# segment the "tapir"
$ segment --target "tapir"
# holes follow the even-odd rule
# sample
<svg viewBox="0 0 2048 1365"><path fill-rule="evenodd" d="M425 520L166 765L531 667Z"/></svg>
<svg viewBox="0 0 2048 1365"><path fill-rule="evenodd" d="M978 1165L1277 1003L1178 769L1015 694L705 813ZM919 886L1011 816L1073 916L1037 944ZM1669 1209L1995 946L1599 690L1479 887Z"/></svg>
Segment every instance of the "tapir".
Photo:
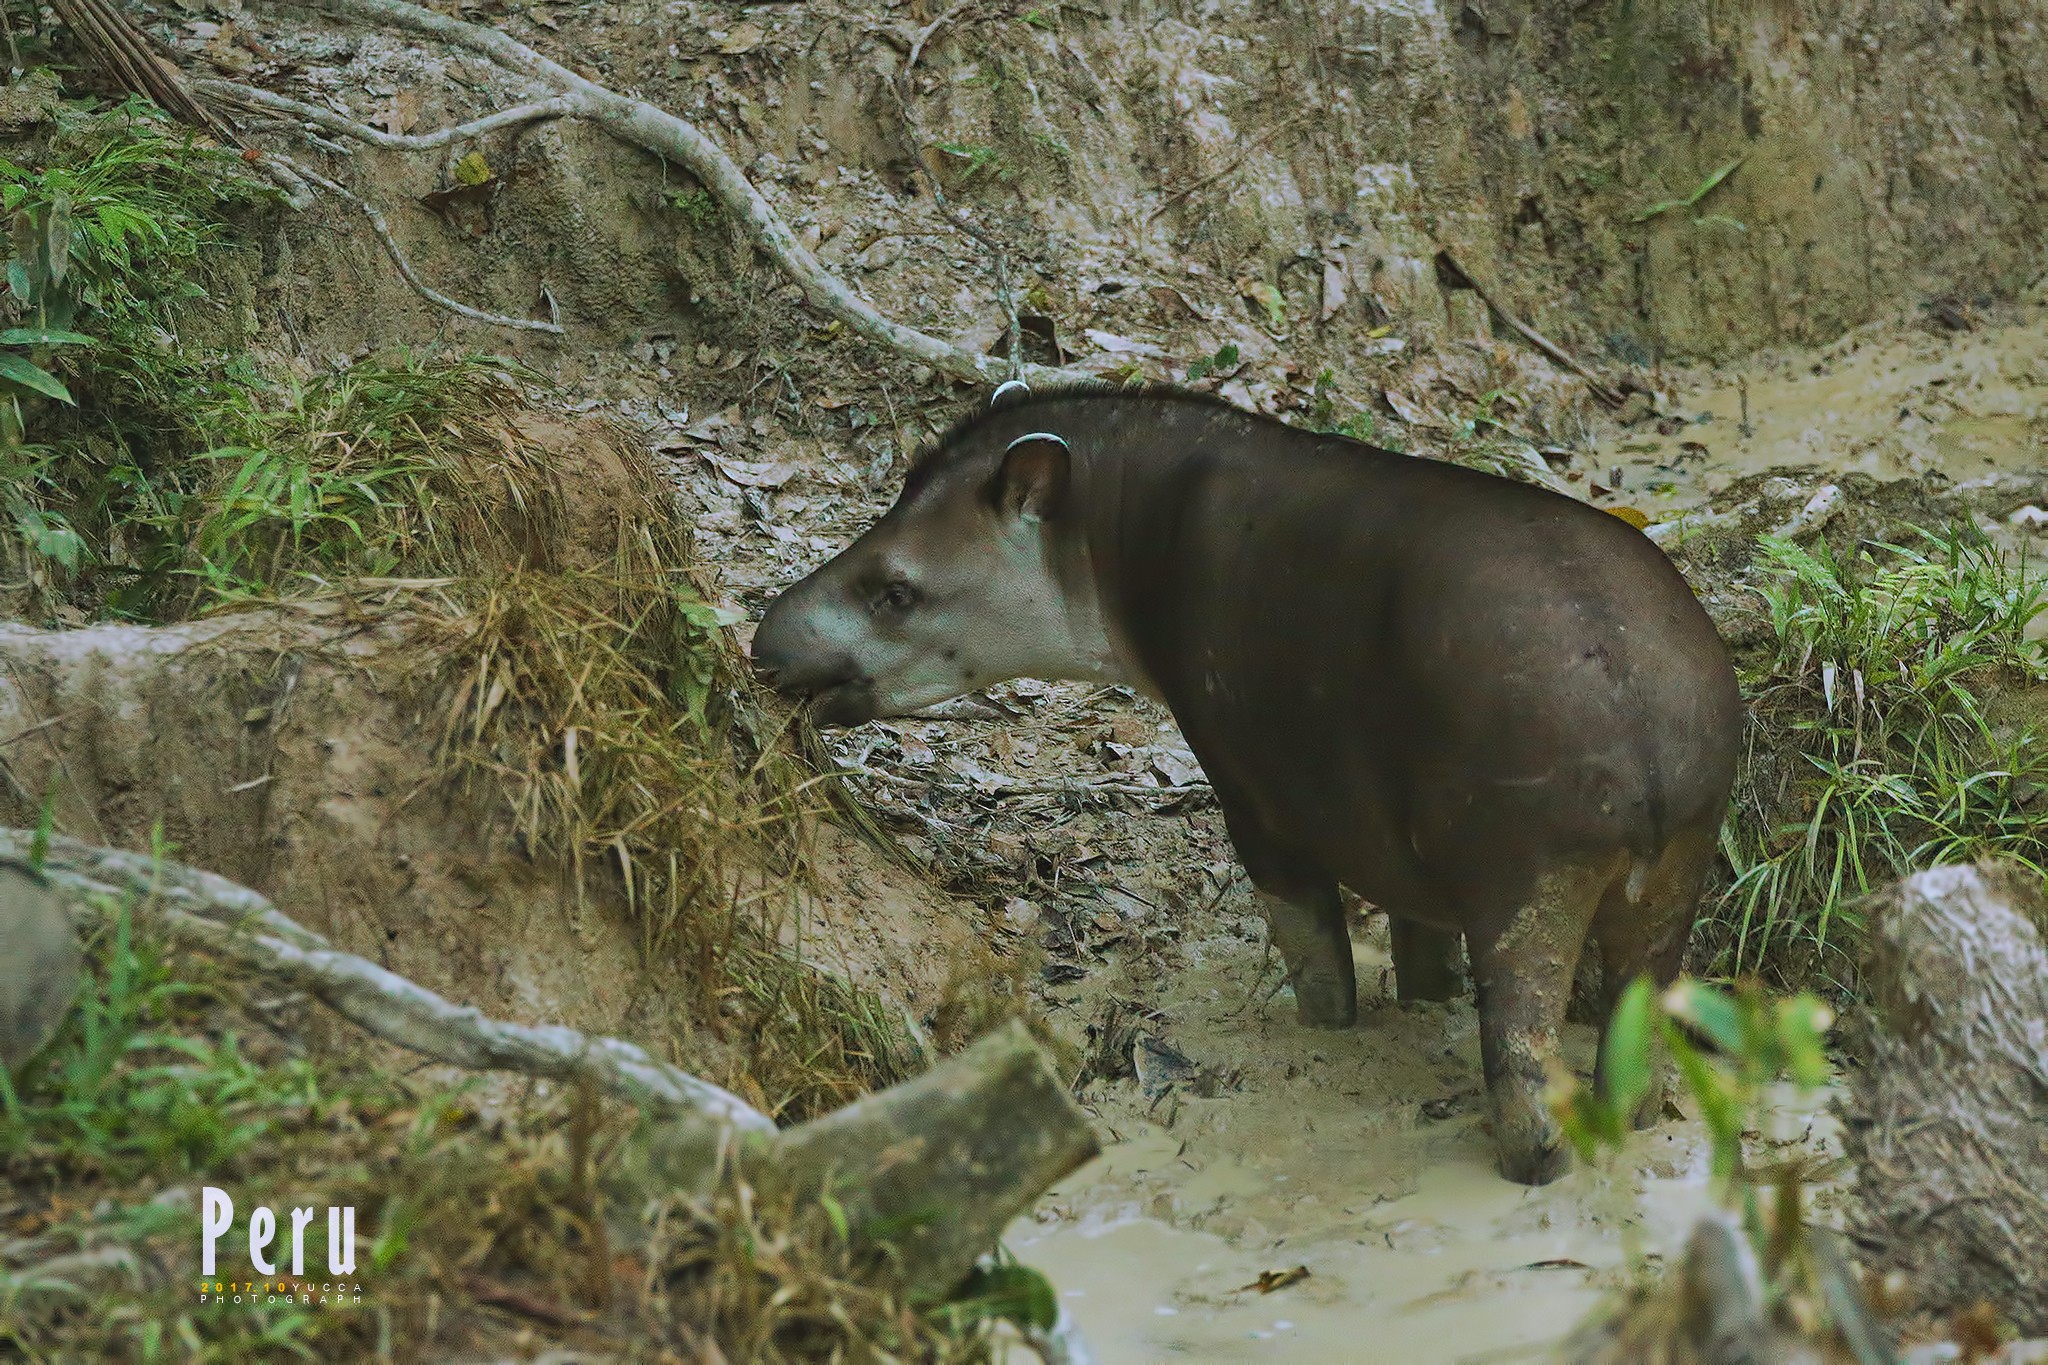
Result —
<svg viewBox="0 0 2048 1365"><path fill-rule="evenodd" d="M1568 1147L1544 1096L1582 949L1597 944L1607 1008L1639 973L1663 985L1678 973L1733 781L1742 715L1732 663L1711 621L1666 555L1630 523L1567 496L1502 477L1294 428L1207 397L1172 390L1018 393L1008 384L991 407L959 423L912 466L896 504L848 548L770 602L751 645L756 668L781 692L813 701L818 722L845 726L911 711L1017 676L1127 684L1165 702L1206 774L1285 967L1302 1024L1340 1028L1356 1022L1354 967L1340 885L1387 913L1399 997L1443 1000L1459 985L1450 963L1462 933L1476 996L1483 1067L1502 1174L1525 1185L1549 1182L1569 1167ZM1651 1122L1663 1103L1656 1086L1635 1117Z"/></svg>

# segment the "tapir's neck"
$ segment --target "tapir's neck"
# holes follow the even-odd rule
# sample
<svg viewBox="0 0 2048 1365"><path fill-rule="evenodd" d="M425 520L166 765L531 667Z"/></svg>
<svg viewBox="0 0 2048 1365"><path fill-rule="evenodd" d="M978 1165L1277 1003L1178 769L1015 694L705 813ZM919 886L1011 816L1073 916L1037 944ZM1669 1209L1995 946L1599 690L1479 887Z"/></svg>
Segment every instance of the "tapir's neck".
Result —
<svg viewBox="0 0 2048 1365"><path fill-rule="evenodd" d="M1137 458L1123 458L1120 451L1077 450L1070 503L1078 512L1053 548L1056 574L1066 592L1076 643L1089 658L1091 679L1125 684L1156 698L1161 692L1137 649L1132 612L1158 608L1169 594L1160 592L1179 570L1175 526L1186 504L1192 463L1209 458L1192 446L1175 449L1150 448Z"/></svg>

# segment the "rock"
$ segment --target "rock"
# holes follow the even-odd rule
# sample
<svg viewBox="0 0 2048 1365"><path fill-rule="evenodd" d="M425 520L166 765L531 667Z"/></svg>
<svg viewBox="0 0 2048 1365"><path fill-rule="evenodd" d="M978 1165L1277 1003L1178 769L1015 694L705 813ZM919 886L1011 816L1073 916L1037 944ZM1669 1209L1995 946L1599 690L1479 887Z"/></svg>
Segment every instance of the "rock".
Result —
<svg viewBox="0 0 2048 1365"><path fill-rule="evenodd" d="M46 1044L66 1016L78 988L81 963L77 941L59 896L38 873L18 864L0 863L0 964L0 1064L12 1071Z"/></svg>
<svg viewBox="0 0 2048 1365"><path fill-rule="evenodd" d="M900 239L895 237L885 237L871 244L858 255L857 259L862 269L871 272L883 269L896 262L902 255L903 245Z"/></svg>
<svg viewBox="0 0 2048 1365"><path fill-rule="evenodd" d="M1635 426L1653 415L1654 405L1649 395L1638 391L1628 394L1621 408L1616 412L1615 419L1618 424L1624 427Z"/></svg>

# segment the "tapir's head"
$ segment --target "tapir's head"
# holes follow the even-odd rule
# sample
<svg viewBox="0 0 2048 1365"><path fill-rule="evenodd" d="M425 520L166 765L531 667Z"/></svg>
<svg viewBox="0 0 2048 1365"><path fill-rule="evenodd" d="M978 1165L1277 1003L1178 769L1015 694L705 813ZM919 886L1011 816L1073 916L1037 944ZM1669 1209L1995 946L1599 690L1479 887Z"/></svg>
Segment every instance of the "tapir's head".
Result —
<svg viewBox="0 0 2048 1365"><path fill-rule="evenodd" d="M1067 438L1032 426L1032 406L1017 412L1013 402L956 430L915 466L897 503L852 545L770 603L752 643L754 665L780 692L817 701L816 717L823 724L854 725L879 716L903 714L1011 677L1105 677L1108 653L1078 527L1075 458Z"/></svg>

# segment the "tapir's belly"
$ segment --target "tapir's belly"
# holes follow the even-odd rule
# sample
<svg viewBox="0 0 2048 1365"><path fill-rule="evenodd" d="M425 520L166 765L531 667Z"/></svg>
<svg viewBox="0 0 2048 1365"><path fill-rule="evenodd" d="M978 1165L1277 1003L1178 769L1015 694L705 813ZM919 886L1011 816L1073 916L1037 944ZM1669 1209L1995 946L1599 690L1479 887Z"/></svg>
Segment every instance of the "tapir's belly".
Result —
<svg viewBox="0 0 2048 1365"><path fill-rule="evenodd" d="M1697 687L1686 688L1635 662L1636 650L1607 641L1558 638L1495 641L1492 670L1454 652L1436 666L1411 654L1408 667L1349 661L1336 641L1320 669L1276 664L1277 651L1241 659L1224 686L1168 698L1218 791L1241 851L1248 838L1282 850L1388 911L1445 928L1461 928L1459 903L1510 900L1544 867L1574 858L1653 857L1678 830L1704 819L1718 823L1731 777L1736 719L1733 683L1706 671Z"/></svg>

